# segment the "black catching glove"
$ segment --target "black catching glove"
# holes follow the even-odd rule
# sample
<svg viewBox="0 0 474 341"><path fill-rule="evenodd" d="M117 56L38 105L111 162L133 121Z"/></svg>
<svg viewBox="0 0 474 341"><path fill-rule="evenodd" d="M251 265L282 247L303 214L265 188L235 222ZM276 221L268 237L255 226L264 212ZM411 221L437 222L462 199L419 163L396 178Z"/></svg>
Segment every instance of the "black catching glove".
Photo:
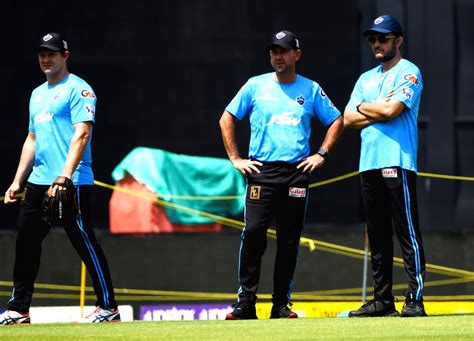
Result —
<svg viewBox="0 0 474 341"><path fill-rule="evenodd" d="M62 176L58 176L48 190L45 193L43 197L41 219L52 226L64 226L65 223L74 221L78 215L78 209L76 188L70 178ZM52 189L55 184L63 187L61 188L57 188L55 196L52 196Z"/></svg>

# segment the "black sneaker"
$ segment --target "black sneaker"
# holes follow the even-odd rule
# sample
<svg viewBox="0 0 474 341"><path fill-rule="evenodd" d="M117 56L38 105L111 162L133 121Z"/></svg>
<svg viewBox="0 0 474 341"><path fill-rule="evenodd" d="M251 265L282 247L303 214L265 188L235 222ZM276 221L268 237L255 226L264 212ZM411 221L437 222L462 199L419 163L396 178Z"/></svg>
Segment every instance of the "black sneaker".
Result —
<svg viewBox="0 0 474 341"><path fill-rule="evenodd" d="M402 317L418 317L427 316L427 315L424 308L423 299L418 300L416 299L414 294L413 293L409 293L406 297L404 306L403 307L401 314Z"/></svg>
<svg viewBox="0 0 474 341"><path fill-rule="evenodd" d="M239 320L254 319L258 319L255 306L256 299L242 299L231 307L235 309L226 315L225 320Z"/></svg>
<svg viewBox="0 0 474 341"><path fill-rule="evenodd" d="M292 312L290 308L292 306L292 302L287 304L281 305L273 304L271 312L270 319L281 318L298 318L298 315L294 312Z"/></svg>
<svg viewBox="0 0 474 341"><path fill-rule="evenodd" d="M357 310L350 311L348 315L350 317L372 317L393 316L400 316L399 312L395 308L394 300L387 301L383 301L379 299L374 299L364 304Z"/></svg>

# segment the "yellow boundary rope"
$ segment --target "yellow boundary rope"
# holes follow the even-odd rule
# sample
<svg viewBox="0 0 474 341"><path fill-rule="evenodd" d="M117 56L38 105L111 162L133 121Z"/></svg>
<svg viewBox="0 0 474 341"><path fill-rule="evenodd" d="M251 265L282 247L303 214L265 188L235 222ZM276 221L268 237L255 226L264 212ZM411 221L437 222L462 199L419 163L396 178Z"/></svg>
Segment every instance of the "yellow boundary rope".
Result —
<svg viewBox="0 0 474 341"><path fill-rule="evenodd" d="M189 196L168 194L164 194L160 193L157 194L153 193L154 198L159 197L168 199L197 200L236 200L241 199L245 196ZM423 172L417 172L418 176L425 177L453 180L464 181L474 181L474 177L449 175ZM308 188L313 188L336 182L358 175L360 171L355 171L348 173L341 176L326 180L310 184ZM100 186L108 184L96 180L95 183ZM4 201L5 196L0 196L0 201ZM19 198L23 194L17 194L16 197Z"/></svg>
<svg viewBox="0 0 474 341"><path fill-rule="evenodd" d="M244 222L201 211L181 205L165 201L151 197L149 193L136 191L104 183L96 180L95 183L100 186L115 190L153 202L159 205L194 214L199 216L206 217L218 223L237 229L242 230L244 226ZM357 249L303 237L299 240L301 246L309 248L310 251L319 250L360 259L363 258L365 251ZM431 264L426 264L426 270L435 273L457 277L474 276L474 272L448 267ZM400 267L404 267L403 260L398 257L394 257L394 265ZM276 230L269 228L267 234L270 238L276 238Z"/></svg>
<svg viewBox="0 0 474 341"><path fill-rule="evenodd" d="M155 203L160 205L206 217L224 225L235 228L243 229L244 223L236 220L223 217L165 201L156 198L156 194L135 191L111 185L95 180L94 183L99 186L123 192ZM167 297L171 300L175 300L184 295L186 299L231 299L235 294L191 293L169 292L150 290L117 289L116 293L145 293L149 295L157 292L159 296L147 297L152 300L156 299L163 300ZM426 268L429 272L465 278L460 278L448 280L425 282L425 286L443 285L470 282L474 281L474 272L431 264L426 264ZM365 251L302 237L299 244L308 248L311 252L315 250L317 245L319 250L361 259L364 255ZM179 199L194 200L229 200L242 199L244 196L191 196L165 195L161 194L157 196ZM86 296L85 291L92 291L92 288L85 288L85 273L84 264L81 262L81 271L80 302L81 310L84 305L85 299L94 299L92 295ZM418 172L419 176L453 180L474 181L474 177L457 176ZM338 177L308 185L310 189L343 180L358 175L358 170ZM361 292L361 287L351 289L340 289L325 291L333 293L332 299L341 299L346 300L352 297L346 296L340 297L333 295L337 293L354 293ZM37 298L53 298L76 299L78 295L36 293ZM330 297L322 295L313 295L317 292L311 293L293 293L293 299L317 299L321 297L325 299ZM76 286L68 286L41 284L36 284L37 288L65 290L77 290ZM143 300L139 296L117 296L123 300ZM403 267L403 259L394 256L394 266ZM267 235L272 238L277 238L275 229L269 229ZM9 292L0 291L0 296L10 296ZM463 299L473 299L473 295L462 295ZM403 285L395 285L393 289L406 287ZM5 284L12 285L12 283L0 281L0 285ZM270 298L269 294L263 294L261 298ZM448 296L452 299L460 296ZM23 194L16 194L17 199ZM5 196L1 196L0 201L4 200Z"/></svg>
<svg viewBox="0 0 474 341"><path fill-rule="evenodd" d="M174 291L152 290L130 289L116 288L115 291L117 299L132 301L182 301L203 300L207 301L230 300L235 298L235 293L184 292ZM359 300L361 296L355 295L350 296L349 294L359 294L362 288L351 288L347 289L338 289L291 293L294 300ZM430 287L474 282L474 277L469 278L441 280L435 281L425 282L425 286ZM38 298L69 299L74 300L80 298L81 294L50 293L36 292L34 296ZM44 284L38 283L34 285L36 289L46 289L58 291L80 291L81 287L77 286L60 285ZM443 295L439 296L429 296L436 300L470 300L474 299L474 295ZM85 295L85 291L93 293L93 287L84 287L84 298L88 300L95 300L95 295ZM11 287L14 283L7 281L0 281L0 286L6 286ZM0 296L11 297L11 291L0 291ZM399 284L392 287L395 289L402 289L406 288L406 284ZM271 299L271 294L262 294L258 296L264 299ZM370 288L368 292L373 292Z"/></svg>

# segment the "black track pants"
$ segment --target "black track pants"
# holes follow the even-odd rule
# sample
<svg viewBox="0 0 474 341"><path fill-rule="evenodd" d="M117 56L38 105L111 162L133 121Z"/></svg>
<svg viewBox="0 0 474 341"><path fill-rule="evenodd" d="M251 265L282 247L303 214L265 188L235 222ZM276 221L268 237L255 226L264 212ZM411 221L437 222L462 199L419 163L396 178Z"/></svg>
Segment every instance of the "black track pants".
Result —
<svg viewBox="0 0 474 341"><path fill-rule="evenodd" d="M271 223L275 220L277 236L277 251L274 268L273 289L273 302L285 304L289 301L297 260L300 236L303 228L308 191L309 175L301 173L294 165L280 162L266 163L259 168L262 173L254 173L247 176L247 190L245 210L245 227L242 233L239 260L239 299L254 296L257 291L260 273L261 261L267 245L267 230Z"/></svg>
<svg viewBox="0 0 474 341"><path fill-rule="evenodd" d="M411 171L404 170L398 167L367 171L360 174L360 178L364 208L367 221L367 228L371 253L371 259L374 281L374 296L383 299L391 299L392 295L393 271L393 242L392 238L394 229L400 243L409 286L407 292L415 294L417 299L421 298L424 284L425 272L425 259L422 239L419 227L416 188L416 174Z"/></svg>
<svg viewBox="0 0 474 341"><path fill-rule="evenodd" d="M50 230L50 226L42 221L40 217L40 211L43 195L49 186L35 185L27 182L25 198L21 201L19 227L16 242L16 252L14 270L14 287L12 297L8 303L8 309L24 313L29 311L34 288L34 283L39 270L42 247L42 242ZM68 224L64 228L72 244L85 264L92 279L97 299L96 305L108 309L116 308L113 288L106 258L100 246L97 241L91 225L89 205L92 186L77 186L80 211L79 217Z"/></svg>

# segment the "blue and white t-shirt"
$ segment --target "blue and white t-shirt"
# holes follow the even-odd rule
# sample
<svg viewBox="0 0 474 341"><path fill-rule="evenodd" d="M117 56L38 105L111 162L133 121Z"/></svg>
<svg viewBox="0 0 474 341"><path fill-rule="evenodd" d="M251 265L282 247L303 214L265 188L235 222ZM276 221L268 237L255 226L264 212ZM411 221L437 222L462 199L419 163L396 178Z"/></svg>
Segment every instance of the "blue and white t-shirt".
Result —
<svg viewBox="0 0 474 341"><path fill-rule="evenodd" d="M325 126L329 125L342 114L338 111L318 83L299 75L293 83L287 84L281 83L276 80L273 73L267 73L249 79L225 109L240 120L249 115L251 134L248 157L264 162L282 161L290 163L295 163L308 156L311 150L309 143L311 128L310 122L313 117L317 117Z"/></svg>
<svg viewBox="0 0 474 341"><path fill-rule="evenodd" d="M405 59L401 59L397 64L388 71L383 73L381 65L366 72L360 76L353 90L347 109L356 111L356 105L362 102L372 102L384 99L389 91L393 89L395 93L391 100L405 103L405 108L398 116L387 121L373 123L361 129L361 150L359 172L397 166L407 170L417 171L417 159L418 137L417 123L421 94L423 86L421 73L417 66Z"/></svg>
<svg viewBox="0 0 474 341"><path fill-rule="evenodd" d="M64 167L68 153L71 139L74 133L74 124L87 121L94 122L95 116L96 97L92 89L85 81L73 74L69 74L59 83L50 85L46 82L33 90L30 100L30 112L29 131L35 133L35 161L33 169L28 181L35 184L44 185L50 185L61 173ZM74 184L93 184L94 178L91 166L92 162L90 138L82 158L73 175L72 180Z"/></svg>

